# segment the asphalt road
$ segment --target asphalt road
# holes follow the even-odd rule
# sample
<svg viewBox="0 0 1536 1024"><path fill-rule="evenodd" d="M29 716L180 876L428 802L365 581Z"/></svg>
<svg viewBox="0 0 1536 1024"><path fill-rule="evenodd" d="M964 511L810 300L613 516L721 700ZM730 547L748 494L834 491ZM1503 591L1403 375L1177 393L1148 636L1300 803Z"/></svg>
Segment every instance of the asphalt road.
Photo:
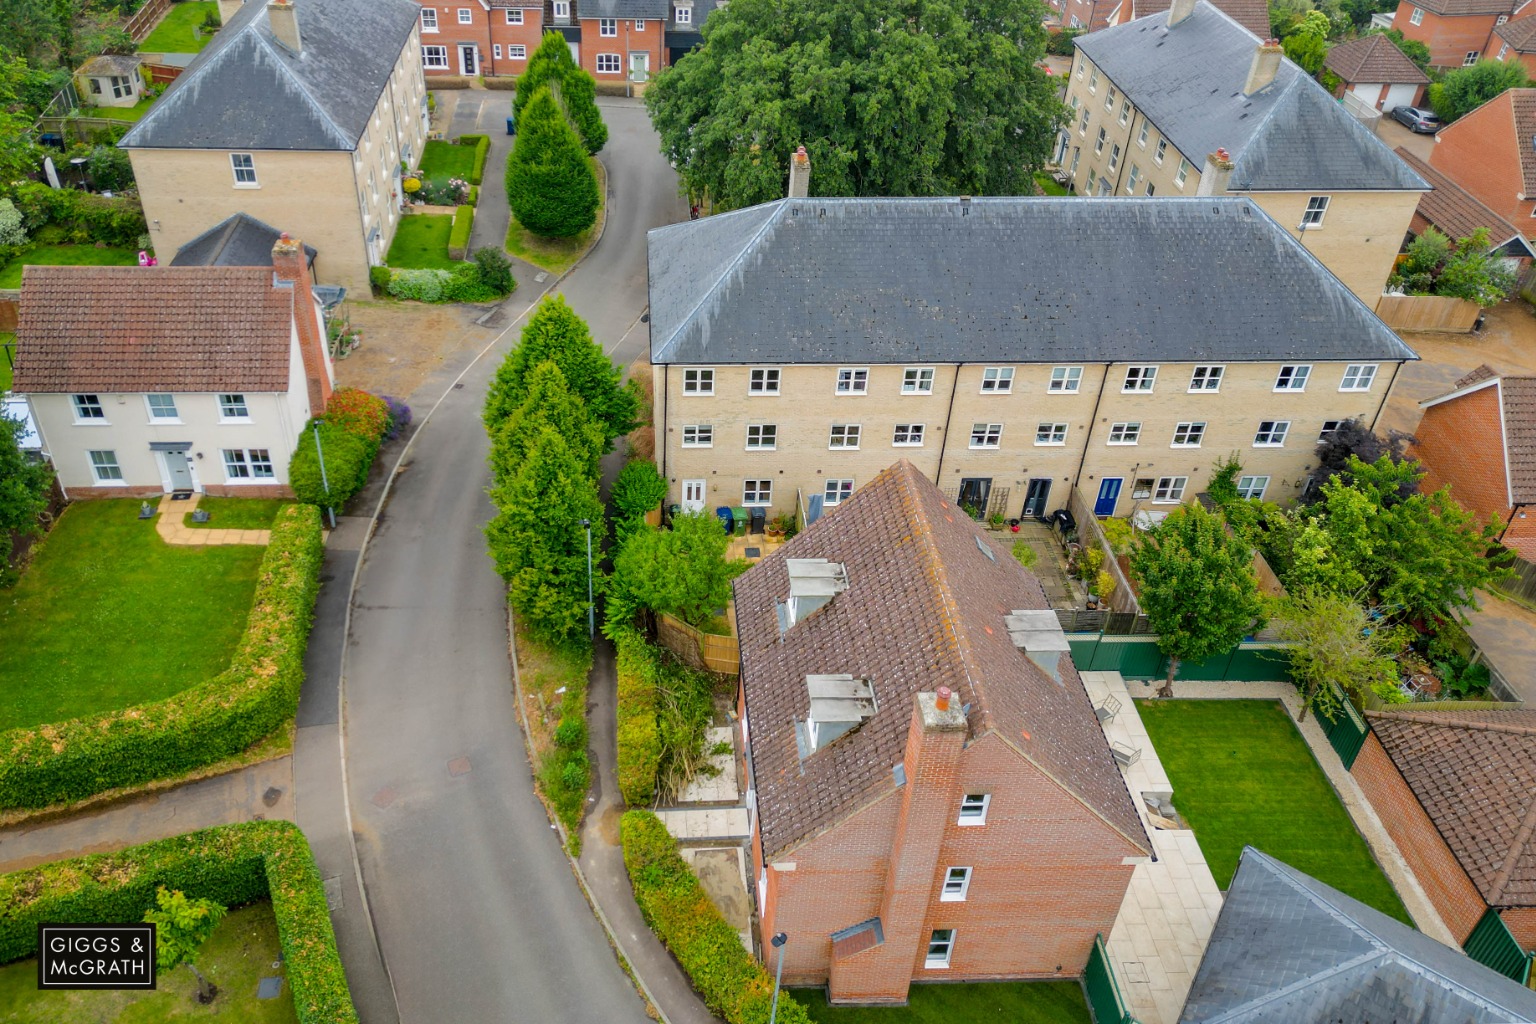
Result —
<svg viewBox="0 0 1536 1024"><path fill-rule="evenodd" d="M577 886L533 788L511 690L504 589L486 554L481 529L491 515L480 405L490 377L521 326L514 322L490 354L470 367L419 431L360 569L347 644L345 726L352 825L371 911L405 1024L476 1022L615 1024L648 1020ZM606 348L632 358L644 349L644 325L631 332L645 306L645 229L686 213L639 103L603 100L611 137L602 157L610 172L609 222L601 244L561 288ZM538 289L526 282L508 310L519 314ZM436 395L416 395L412 404L421 413Z"/></svg>

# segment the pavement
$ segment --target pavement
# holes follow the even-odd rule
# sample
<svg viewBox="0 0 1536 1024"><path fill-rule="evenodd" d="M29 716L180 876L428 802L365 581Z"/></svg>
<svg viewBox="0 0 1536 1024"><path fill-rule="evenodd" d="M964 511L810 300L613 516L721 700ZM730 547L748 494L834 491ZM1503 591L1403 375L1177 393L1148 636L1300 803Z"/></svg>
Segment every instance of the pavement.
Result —
<svg viewBox="0 0 1536 1024"><path fill-rule="evenodd" d="M471 251L488 245L503 250L510 221L510 210L505 188L506 161L516 137L506 135L505 122L511 111L512 93L508 91L484 91L456 90L439 92L439 116L449 138L465 134L486 134L490 140L490 149L482 180L470 242ZM529 283L521 279L527 275L519 275L521 284Z"/></svg>
<svg viewBox="0 0 1536 1024"><path fill-rule="evenodd" d="M1481 607L1466 614L1464 627L1487 661L1519 699L1532 707L1536 707L1536 614L1520 605L1480 591L1475 594Z"/></svg>

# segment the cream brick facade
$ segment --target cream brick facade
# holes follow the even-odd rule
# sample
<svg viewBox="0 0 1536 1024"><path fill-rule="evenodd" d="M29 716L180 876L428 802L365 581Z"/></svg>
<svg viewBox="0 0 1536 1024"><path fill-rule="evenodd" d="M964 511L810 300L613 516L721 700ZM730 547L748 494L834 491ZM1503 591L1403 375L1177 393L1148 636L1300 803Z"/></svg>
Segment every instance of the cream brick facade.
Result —
<svg viewBox="0 0 1536 1024"><path fill-rule="evenodd" d="M1151 391L1125 390L1129 363L1080 363L1076 391L1051 389L1054 366L1037 364L761 365L661 365L653 368L659 461L669 484L669 501L709 509L747 504L746 481L771 480L771 513L791 512L814 494L829 495L828 480L852 480L854 489L903 457L946 491L965 501L962 480L985 480L992 509L1011 517L1025 514L1026 495L1050 487L1029 515L1063 508L1075 483L1093 503L1106 479L1120 479L1120 490L1101 513L1125 515L1135 507L1170 507L1204 489L1215 464L1236 452L1246 476L1265 477L1262 497L1283 501L1297 496L1314 464L1314 446L1328 423L1356 417L1374 425L1400 362L1365 362L1158 364ZM1286 365L1310 366L1304 389L1276 389ZM931 393L902 393L908 370L932 370ZM840 371L867 371L866 394L838 392ZM778 370L778 394L752 393L754 370ZM1374 366L1367 388L1341 390L1349 366ZM1282 445L1254 444L1264 422L1288 424ZM774 448L748 448L748 427L774 426ZM972 447L973 430L992 423L1001 426L997 447ZM1197 366L1221 366L1218 388L1192 388ZM688 378L705 369L713 371L713 394L689 393ZM834 427L859 427L858 447L834 447ZM1180 424L1203 424L1198 445L1174 444ZM990 371L1011 371L1010 390L982 389ZM922 426L922 444L895 444L897 427ZM1134 443L1111 443L1116 424L1140 424ZM690 428L709 427L710 445L700 446ZM1066 426L1059 443L1053 430L1041 438L1041 424Z"/></svg>

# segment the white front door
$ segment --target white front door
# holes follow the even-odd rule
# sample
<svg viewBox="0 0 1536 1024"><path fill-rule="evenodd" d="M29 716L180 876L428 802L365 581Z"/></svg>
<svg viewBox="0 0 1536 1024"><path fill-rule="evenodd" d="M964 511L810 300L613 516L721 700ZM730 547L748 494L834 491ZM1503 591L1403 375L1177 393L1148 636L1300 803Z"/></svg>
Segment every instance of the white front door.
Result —
<svg viewBox="0 0 1536 1024"><path fill-rule="evenodd" d="M580 65L580 52L579 43L575 41L568 41L568 46L570 50L573 62L579 67ZM556 22L560 20L557 13Z"/></svg>
<svg viewBox="0 0 1536 1024"><path fill-rule="evenodd" d="M701 512L705 505L705 480L683 480L682 512L693 513Z"/></svg>
<svg viewBox="0 0 1536 1024"><path fill-rule="evenodd" d="M168 483L165 488L169 491L194 491L194 484L189 461L185 452L161 452L165 466Z"/></svg>
<svg viewBox="0 0 1536 1024"><path fill-rule="evenodd" d="M632 81L643 82L648 79L649 63L649 52L631 52L630 57L630 77Z"/></svg>

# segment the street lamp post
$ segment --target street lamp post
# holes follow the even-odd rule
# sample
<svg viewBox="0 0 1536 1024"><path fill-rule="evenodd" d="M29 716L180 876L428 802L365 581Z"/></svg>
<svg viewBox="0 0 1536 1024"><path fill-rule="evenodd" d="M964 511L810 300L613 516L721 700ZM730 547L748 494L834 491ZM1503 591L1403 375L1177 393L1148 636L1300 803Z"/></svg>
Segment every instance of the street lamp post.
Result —
<svg viewBox="0 0 1536 1024"><path fill-rule="evenodd" d="M776 1013L781 983L784 954L784 948L788 938L787 933L779 932L772 937L771 944L778 952L778 959L776 971L775 984L771 1007L770 1019L769 1024L776 1024Z"/></svg>
<svg viewBox="0 0 1536 1024"><path fill-rule="evenodd" d="M595 607L593 601L593 582L591 536L591 522L587 519L582 519L580 524L586 529L586 544L588 587L588 612L589 640L595 639Z"/></svg>
<svg viewBox="0 0 1536 1024"><path fill-rule="evenodd" d="M318 460L322 477L322 485L329 503L330 494L326 470L323 455L323 449L319 432L319 420L314 423L314 435ZM331 529L334 530L336 526L333 506L328 505L327 510Z"/></svg>

